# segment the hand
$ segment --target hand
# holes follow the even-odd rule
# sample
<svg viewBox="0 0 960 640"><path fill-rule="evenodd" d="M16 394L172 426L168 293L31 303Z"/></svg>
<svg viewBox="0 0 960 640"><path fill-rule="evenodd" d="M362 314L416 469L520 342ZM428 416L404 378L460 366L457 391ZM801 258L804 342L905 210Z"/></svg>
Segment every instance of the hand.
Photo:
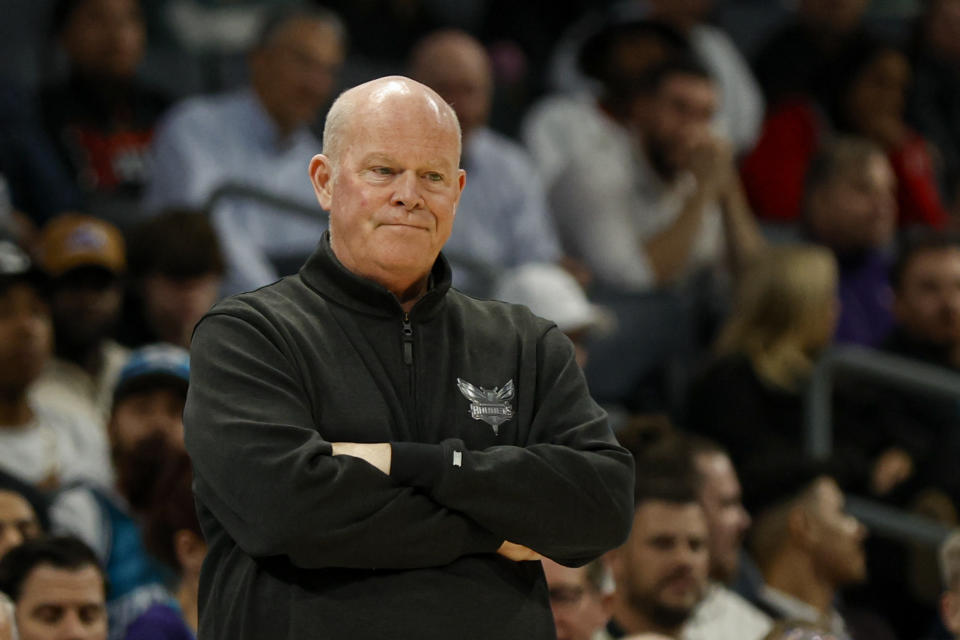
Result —
<svg viewBox="0 0 960 640"><path fill-rule="evenodd" d="M735 165L733 157L732 147L724 140L706 130L701 134L694 137L690 142L685 154L685 163L696 178L698 190L710 199L717 197L725 191L731 183L735 174Z"/></svg>
<svg viewBox="0 0 960 640"><path fill-rule="evenodd" d="M337 456L344 455L359 458L365 461L378 469L386 475L390 474L392 458L392 446L388 443L368 443L334 442L332 445L332 455Z"/></svg>
<svg viewBox="0 0 960 640"><path fill-rule="evenodd" d="M898 448L891 448L880 455L874 464L871 480L871 488L876 495L884 495L910 477L913 472L913 462L909 454Z"/></svg>
<svg viewBox="0 0 960 640"><path fill-rule="evenodd" d="M543 559L542 555L524 546L513 543L508 541L504 541L496 552L510 560L517 562L526 561L537 561Z"/></svg>

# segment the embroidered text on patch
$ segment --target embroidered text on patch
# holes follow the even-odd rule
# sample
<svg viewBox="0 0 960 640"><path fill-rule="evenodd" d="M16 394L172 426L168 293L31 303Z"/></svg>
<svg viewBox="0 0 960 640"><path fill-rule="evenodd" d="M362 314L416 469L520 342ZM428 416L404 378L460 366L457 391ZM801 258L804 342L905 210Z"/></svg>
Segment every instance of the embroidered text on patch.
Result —
<svg viewBox="0 0 960 640"><path fill-rule="evenodd" d="M513 417L513 410L509 401L514 397L514 384L512 379L500 388L487 389L475 386L461 378L457 378L457 385L464 397L471 401L470 414L473 419L483 421L491 425L495 434L498 434L499 425Z"/></svg>

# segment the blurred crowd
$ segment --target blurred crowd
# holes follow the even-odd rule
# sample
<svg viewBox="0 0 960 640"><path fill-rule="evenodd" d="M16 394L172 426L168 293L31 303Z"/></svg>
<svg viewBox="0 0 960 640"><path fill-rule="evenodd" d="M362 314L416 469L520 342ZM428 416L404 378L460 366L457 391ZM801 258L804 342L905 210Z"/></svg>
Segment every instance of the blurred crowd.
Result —
<svg viewBox="0 0 960 640"><path fill-rule="evenodd" d="M472 295L521 303L557 323L573 342L593 394L610 412L617 435L637 460L636 516L627 544L584 568L543 562L560 640L628 637L934 640L960 636L960 537L949 538L940 549L871 534L845 507L847 496L869 499L952 528L960 524L960 393L951 398L843 375L833 378L831 455L808 456L806 394L826 353L846 345L888 354L947 376L960 374L960 1L565 0L548 4L477 0L44 0L10 3L1 37L0 91L0 590L0 638L189 639L196 634L198 581L206 547L194 507L182 426L192 327L217 300L295 274L327 226L308 177L309 158L321 151L324 112L340 90L395 72L429 85L454 106L461 123L467 183L444 254L454 267L454 286Z"/></svg>

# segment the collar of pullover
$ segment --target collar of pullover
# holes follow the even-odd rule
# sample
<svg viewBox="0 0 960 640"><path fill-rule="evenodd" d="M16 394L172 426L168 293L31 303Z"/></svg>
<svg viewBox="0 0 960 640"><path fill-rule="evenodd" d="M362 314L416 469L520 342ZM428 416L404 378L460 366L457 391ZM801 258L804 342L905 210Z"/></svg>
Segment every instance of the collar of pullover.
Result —
<svg viewBox="0 0 960 640"><path fill-rule="evenodd" d="M359 276L344 267L331 248L329 231L325 231L317 248L298 273L305 283L324 297L340 305L367 314L388 317L403 315L402 307L396 296L383 286L373 281ZM427 292L413 307L409 315L419 320L428 319L441 308L451 284L452 274L448 260L441 254L433 265Z"/></svg>

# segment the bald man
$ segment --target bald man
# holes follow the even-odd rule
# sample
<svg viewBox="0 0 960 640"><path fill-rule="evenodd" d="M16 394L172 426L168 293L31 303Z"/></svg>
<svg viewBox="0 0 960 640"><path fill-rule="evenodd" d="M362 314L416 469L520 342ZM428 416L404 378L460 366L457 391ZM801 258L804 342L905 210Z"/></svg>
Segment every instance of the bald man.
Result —
<svg viewBox="0 0 960 640"><path fill-rule="evenodd" d="M191 386L184 418L200 518L209 549L200 583L200 637L209 640L416 638L420 640L554 639L554 626L540 557L578 566L624 541L631 521L633 469L630 455L615 443L604 412L590 399L570 341L553 326L518 306L472 299L450 288L451 269L439 252L450 233L466 174L459 168L460 130L455 113L437 93L405 77L387 77L350 89L333 104L326 120L324 154L313 157L308 170L320 205L330 212L330 228L298 275L218 304L199 324L192 345Z"/></svg>
<svg viewBox="0 0 960 640"><path fill-rule="evenodd" d="M430 34L419 42L411 55L410 70L412 77L433 89L455 110L462 128L463 142L462 166L470 173L470 182L465 189L457 209L458 220L444 251L454 264L454 286L470 295L491 297L493 289L490 285L501 269L509 269L533 262L550 263L561 261L562 254L540 176L532 158L521 146L486 126L490 111L493 88L491 65L487 52L477 40L465 32L454 30L441 30Z"/></svg>

